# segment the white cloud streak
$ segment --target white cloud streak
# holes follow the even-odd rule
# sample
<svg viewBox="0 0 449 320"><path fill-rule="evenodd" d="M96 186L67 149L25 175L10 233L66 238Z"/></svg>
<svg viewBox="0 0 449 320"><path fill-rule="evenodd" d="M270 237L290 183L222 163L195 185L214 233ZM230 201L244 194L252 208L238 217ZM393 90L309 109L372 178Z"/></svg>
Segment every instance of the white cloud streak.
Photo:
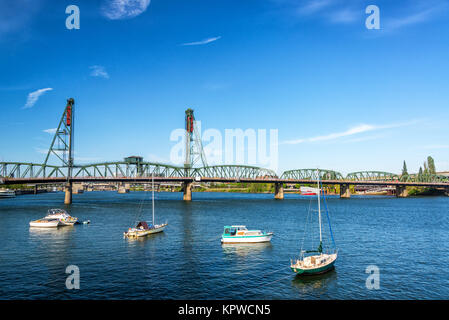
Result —
<svg viewBox="0 0 449 320"><path fill-rule="evenodd" d="M420 23L423 23L432 19L436 16L442 13L447 12L448 6L448 2L445 0L436 0L434 1L424 1L418 2L419 6L415 9L415 13L410 14L406 16L395 18L387 18L385 21L385 30L393 30L412 25Z"/></svg>
<svg viewBox="0 0 449 320"><path fill-rule="evenodd" d="M52 134L56 133L57 128L52 128L50 129L46 129L42 131L46 133Z"/></svg>
<svg viewBox="0 0 449 320"><path fill-rule="evenodd" d="M92 70L90 74L93 77L99 77L107 79L109 79L109 75L105 69L105 67L97 65L92 66L88 67Z"/></svg>
<svg viewBox="0 0 449 320"><path fill-rule="evenodd" d="M303 6L298 8L298 13L302 14L303 15L307 15L316 13L322 10L331 5L333 1L331 0L312 0L307 3L307 4Z"/></svg>
<svg viewBox="0 0 449 320"><path fill-rule="evenodd" d="M181 45L186 46L202 45L207 44L218 40L222 37L220 36L216 37L213 37L205 39L200 41L187 43L184 43Z"/></svg>
<svg viewBox="0 0 449 320"><path fill-rule="evenodd" d="M284 144L289 144L293 145L307 142L311 143L316 142L334 140L344 137L346 137L372 131L385 129L396 128L411 125L416 123L418 121L410 121L412 122L381 125L361 124L348 129L348 130L341 132L333 133L325 135L299 139L293 140L288 140L281 143Z"/></svg>
<svg viewBox="0 0 449 320"><path fill-rule="evenodd" d="M23 108L24 109L33 107L38 100L41 95L48 91L50 91L54 89L52 88L45 88L34 91L28 94L27 101Z"/></svg>
<svg viewBox="0 0 449 320"><path fill-rule="evenodd" d="M103 15L107 18L111 20L115 20L128 19L133 18L145 12L150 4L151 0L108 0L110 1L105 1L101 11Z"/></svg>

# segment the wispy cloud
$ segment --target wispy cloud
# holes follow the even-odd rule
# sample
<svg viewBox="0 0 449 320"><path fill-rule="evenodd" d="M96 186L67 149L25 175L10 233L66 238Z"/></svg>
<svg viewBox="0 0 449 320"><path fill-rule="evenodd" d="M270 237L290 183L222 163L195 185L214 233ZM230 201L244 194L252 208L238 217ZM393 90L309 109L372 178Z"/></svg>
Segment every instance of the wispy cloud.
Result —
<svg viewBox="0 0 449 320"><path fill-rule="evenodd" d="M29 26L33 23L34 19L42 5L41 1L27 0L15 0L13 1L0 1L0 41L7 37L12 37L16 40L25 36L26 33L30 32Z"/></svg>
<svg viewBox="0 0 449 320"><path fill-rule="evenodd" d="M218 37L213 37L205 39L200 41L185 43L181 44L184 46L188 46L201 45L207 44L218 40L222 37L220 36L216 36Z"/></svg>
<svg viewBox="0 0 449 320"><path fill-rule="evenodd" d="M48 91L50 91L54 89L52 88L43 88L45 89L40 89L35 91L28 94L27 101L23 108L24 109L33 107L38 100L41 95Z"/></svg>
<svg viewBox="0 0 449 320"><path fill-rule="evenodd" d="M416 11L405 16L393 18L385 18L385 27L382 29L389 30L393 30L412 25L420 23L423 23L432 19L443 12L447 11L448 7L448 2L445 0L436 0L432 1L422 1L418 2L419 6L414 9Z"/></svg>
<svg viewBox="0 0 449 320"><path fill-rule="evenodd" d="M333 140L341 138L355 135L367 132L385 129L395 128L407 126L417 123L417 121L411 121L404 123L399 123L382 125L362 124L358 125L348 129L348 130L342 132L332 133L325 135L299 139L293 140L288 140L281 143L283 144L298 144L308 142L316 142Z"/></svg>
<svg viewBox="0 0 449 320"><path fill-rule="evenodd" d="M91 71L90 75L94 77L101 77L107 79L109 79L109 75L106 70L105 67L98 65L94 65L89 67L92 71Z"/></svg>
<svg viewBox="0 0 449 320"><path fill-rule="evenodd" d="M334 11L327 16L329 16L329 20L334 23L350 23L355 21L358 20L362 13L360 10L356 10L351 8L345 8L343 9Z"/></svg>
<svg viewBox="0 0 449 320"><path fill-rule="evenodd" d="M104 2L101 11L103 15L109 19L114 20L127 19L135 17L141 14L146 11L151 1L152 0L109 0Z"/></svg>
<svg viewBox="0 0 449 320"><path fill-rule="evenodd" d="M42 131L48 133L50 134L52 134L56 133L57 128L52 128L50 129L46 129Z"/></svg>
<svg viewBox="0 0 449 320"><path fill-rule="evenodd" d="M297 12L300 14L304 15L308 15L316 13L328 7L333 4L334 0L313 0L309 1L304 5L298 7Z"/></svg>

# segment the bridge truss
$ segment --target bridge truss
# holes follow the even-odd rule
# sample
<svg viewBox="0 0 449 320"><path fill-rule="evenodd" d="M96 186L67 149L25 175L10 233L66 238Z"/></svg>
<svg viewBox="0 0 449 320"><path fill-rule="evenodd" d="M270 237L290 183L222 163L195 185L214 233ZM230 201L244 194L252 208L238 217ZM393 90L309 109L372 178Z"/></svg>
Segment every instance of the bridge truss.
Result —
<svg viewBox="0 0 449 320"><path fill-rule="evenodd" d="M317 180L318 176L317 175L317 171L319 175L321 181L332 180L343 180L342 174L336 171L321 169L298 169L286 171L281 175L281 179L296 180Z"/></svg>

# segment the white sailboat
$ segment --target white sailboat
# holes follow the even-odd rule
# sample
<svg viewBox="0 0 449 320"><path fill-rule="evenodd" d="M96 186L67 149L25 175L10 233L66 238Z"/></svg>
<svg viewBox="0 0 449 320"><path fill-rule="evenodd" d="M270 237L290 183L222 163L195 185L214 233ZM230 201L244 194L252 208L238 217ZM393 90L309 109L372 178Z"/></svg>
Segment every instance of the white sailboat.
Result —
<svg viewBox="0 0 449 320"><path fill-rule="evenodd" d="M137 227L130 228L124 233L124 237L131 238L143 237L152 234L162 232L168 224L167 223L161 224L155 224L155 214L154 191L154 178L152 175L152 222L149 226L146 221L139 221L136 226Z"/></svg>
<svg viewBox="0 0 449 320"><path fill-rule="evenodd" d="M291 270L299 275L313 275L327 272L333 269L337 257L338 251L335 247L331 226L329 220L329 229L334 247L333 252L323 252L322 222L321 211L321 200L320 177L318 169L317 172L317 186L318 194L317 192L318 212L319 234L319 247L315 250L304 250L301 246L300 257L292 261L291 262ZM326 216L329 218L326 205Z"/></svg>

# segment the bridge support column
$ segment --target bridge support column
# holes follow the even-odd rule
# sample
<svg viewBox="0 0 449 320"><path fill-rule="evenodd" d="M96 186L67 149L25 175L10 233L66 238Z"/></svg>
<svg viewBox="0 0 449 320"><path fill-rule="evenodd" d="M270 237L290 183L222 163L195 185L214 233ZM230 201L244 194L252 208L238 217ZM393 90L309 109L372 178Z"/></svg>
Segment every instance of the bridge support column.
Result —
<svg viewBox="0 0 449 320"><path fill-rule="evenodd" d="M445 195L448 196L449 196L449 187L447 190L446 188Z"/></svg>
<svg viewBox="0 0 449 320"><path fill-rule="evenodd" d="M408 196L408 191L405 186L398 186L400 185L396 186L396 197L401 198L409 197Z"/></svg>
<svg viewBox="0 0 449 320"><path fill-rule="evenodd" d="M182 186L183 194L183 200L186 201L191 201L192 199L192 182L183 182Z"/></svg>
<svg viewBox="0 0 449 320"><path fill-rule="evenodd" d="M120 183L118 187L118 193L129 193L130 189L130 184L128 184Z"/></svg>
<svg viewBox="0 0 449 320"><path fill-rule="evenodd" d="M68 182L65 186L65 197L64 204L69 205L67 204L72 204L72 183Z"/></svg>
<svg viewBox="0 0 449 320"><path fill-rule="evenodd" d="M72 187L72 193L75 194L82 193L84 192L84 188L83 184L79 183L74 183Z"/></svg>
<svg viewBox="0 0 449 320"><path fill-rule="evenodd" d="M340 198L350 198L351 193L350 192L349 184L341 184L340 187Z"/></svg>
<svg viewBox="0 0 449 320"><path fill-rule="evenodd" d="M280 200L284 199L284 191L283 184L281 183L275 183L275 199L280 199Z"/></svg>
<svg viewBox="0 0 449 320"><path fill-rule="evenodd" d="M37 194L38 192L38 186L36 185L34 185L34 194Z"/></svg>

